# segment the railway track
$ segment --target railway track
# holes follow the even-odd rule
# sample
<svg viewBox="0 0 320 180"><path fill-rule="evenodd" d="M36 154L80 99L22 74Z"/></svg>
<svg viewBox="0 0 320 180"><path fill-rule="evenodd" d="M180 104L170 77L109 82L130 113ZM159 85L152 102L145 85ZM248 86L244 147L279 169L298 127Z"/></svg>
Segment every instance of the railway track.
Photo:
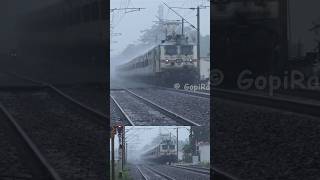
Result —
<svg viewBox="0 0 320 180"><path fill-rule="evenodd" d="M19 163L26 165L31 172L30 177L26 176L19 176L16 174L7 175L7 176L0 175L0 179L12 178L13 179L40 179L57 180L61 180L61 178L54 168L49 164L47 160L44 156L39 149L23 129L18 122L8 111L0 102L0 111L1 121L0 123L3 131L7 134L10 139L10 144L13 144L18 152L18 156L20 160L24 161Z"/></svg>
<svg viewBox="0 0 320 180"><path fill-rule="evenodd" d="M202 174L197 172L184 169L180 168L173 167L168 165L158 165L154 164L152 165L143 165L143 167L151 171L161 177L170 180L183 180L187 179L194 180L209 180L210 178L210 174Z"/></svg>
<svg viewBox="0 0 320 180"><path fill-rule="evenodd" d="M220 98L233 100L255 105L266 106L268 107L286 111L294 112L302 114L310 115L318 117L320 116L320 110L319 112L320 105L320 101L307 101L304 99L298 99L286 97L278 96L270 96L266 94L261 94L244 92L242 91L230 90L214 88L213 90L213 94L212 95L217 98Z"/></svg>
<svg viewBox="0 0 320 180"><path fill-rule="evenodd" d="M201 168L197 167L191 167L178 165L174 165L171 167L179 168L195 172L202 174L210 175L210 169Z"/></svg>
<svg viewBox="0 0 320 180"><path fill-rule="evenodd" d="M55 87L49 84L22 77L15 75L17 78L21 78L42 86L42 89L30 91L23 91L7 92L0 97L0 101L7 107L7 112L13 114L11 115L25 132L24 134L29 136L30 143L32 141L45 158L52 167L48 169L54 169L59 175L65 179L106 179L105 170L106 165L104 159L106 158L105 151L99 151L105 149L105 139L107 136L106 126L107 128L107 119L105 115L75 100Z"/></svg>
<svg viewBox="0 0 320 180"><path fill-rule="evenodd" d="M175 180L175 179L156 170L152 168L141 165L137 167L139 172L140 172L141 175L144 180Z"/></svg>
<svg viewBox="0 0 320 180"><path fill-rule="evenodd" d="M133 122L127 114L119 104L111 94L110 97L111 101L113 101L116 106L116 108L120 111L121 117L120 121L121 121L122 124L126 124L131 126L135 126L134 122Z"/></svg>
<svg viewBox="0 0 320 180"><path fill-rule="evenodd" d="M213 167L212 170L213 180L239 180L239 179L223 171ZM211 175L210 169L208 168L199 167L195 166L187 166L179 165L175 165L171 167L179 168L194 172L207 175Z"/></svg>
<svg viewBox="0 0 320 180"><path fill-rule="evenodd" d="M200 126L200 124L178 114L138 94L129 89L123 89L121 90L113 91L111 97L112 101L114 101L117 107L121 113L121 116L124 117L125 121L133 125L152 125L153 122L155 126L156 125L183 125ZM137 110L132 108L138 106L140 107Z"/></svg>
<svg viewBox="0 0 320 180"><path fill-rule="evenodd" d="M39 85L34 87L40 87L49 89L53 92L57 94L63 98L81 108L87 112L92 114L98 117L106 120L107 118L108 117L104 114L82 103L76 100L67 94L63 92L56 87L48 83L36 80L26 77L13 73L6 73L8 74L16 77L23 80L32 82L33 83ZM106 123L106 121L97 121L98 124L105 125Z"/></svg>
<svg viewBox="0 0 320 180"><path fill-rule="evenodd" d="M241 180L237 178L232 175L229 174L221 170L214 167L212 169L213 180Z"/></svg>

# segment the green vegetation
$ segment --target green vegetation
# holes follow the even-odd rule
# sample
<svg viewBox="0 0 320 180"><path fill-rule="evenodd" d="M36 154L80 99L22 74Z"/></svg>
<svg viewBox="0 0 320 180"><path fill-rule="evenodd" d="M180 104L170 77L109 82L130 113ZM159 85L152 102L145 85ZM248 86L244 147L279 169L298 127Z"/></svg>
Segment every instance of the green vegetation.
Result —
<svg viewBox="0 0 320 180"><path fill-rule="evenodd" d="M202 162L201 161L200 166L208 168L210 168L210 163L205 163Z"/></svg>
<svg viewBox="0 0 320 180"><path fill-rule="evenodd" d="M130 177L129 172L130 169L126 167L125 167L123 171L122 172L121 165L120 163L115 163L115 180L134 180L132 179L134 178ZM110 176L111 174L111 168L110 170Z"/></svg>

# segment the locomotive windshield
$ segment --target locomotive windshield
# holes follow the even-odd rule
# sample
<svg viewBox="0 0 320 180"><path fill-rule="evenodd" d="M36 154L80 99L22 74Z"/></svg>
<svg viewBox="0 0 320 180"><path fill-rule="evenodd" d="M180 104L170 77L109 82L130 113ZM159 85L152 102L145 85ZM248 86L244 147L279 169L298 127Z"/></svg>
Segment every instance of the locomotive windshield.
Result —
<svg viewBox="0 0 320 180"><path fill-rule="evenodd" d="M170 145L169 148L170 149L172 150L175 149L175 145Z"/></svg>
<svg viewBox="0 0 320 180"><path fill-rule="evenodd" d="M173 45L166 45L165 48L165 54L168 55L176 55L177 53L177 46Z"/></svg>
<svg viewBox="0 0 320 180"><path fill-rule="evenodd" d="M181 46L181 54L186 55L192 55L193 53L193 46L191 45L183 45L185 46Z"/></svg>
<svg viewBox="0 0 320 180"><path fill-rule="evenodd" d="M162 149L164 150L168 149L168 145L162 145Z"/></svg>

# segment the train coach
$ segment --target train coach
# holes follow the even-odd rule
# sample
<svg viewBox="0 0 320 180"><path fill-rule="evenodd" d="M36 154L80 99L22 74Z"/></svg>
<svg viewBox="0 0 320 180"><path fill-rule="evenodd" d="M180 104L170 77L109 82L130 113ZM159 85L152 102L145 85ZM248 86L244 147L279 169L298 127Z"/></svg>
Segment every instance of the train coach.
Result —
<svg viewBox="0 0 320 180"><path fill-rule="evenodd" d="M176 146L174 142L170 140L164 140L159 144L148 150L144 153L143 154L143 158L144 160L162 164L170 163L178 161L177 160L177 151Z"/></svg>
<svg viewBox="0 0 320 180"><path fill-rule="evenodd" d="M178 82L182 81L189 82L194 82L198 78L197 73L197 47L193 43L189 43L187 38L181 35L176 35L172 37L169 37L160 44L153 47L148 50L143 54L124 64L118 66L116 69L118 75L124 77L131 77L143 79L154 79L159 80L156 82L171 82L169 81Z"/></svg>

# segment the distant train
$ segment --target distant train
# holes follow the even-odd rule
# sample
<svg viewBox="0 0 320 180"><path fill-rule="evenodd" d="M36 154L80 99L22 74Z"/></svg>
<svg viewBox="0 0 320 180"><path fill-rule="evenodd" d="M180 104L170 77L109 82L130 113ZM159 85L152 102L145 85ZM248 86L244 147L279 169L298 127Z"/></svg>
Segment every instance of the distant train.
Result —
<svg viewBox="0 0 320 180"><path fill-rule="evenodd" d="M118 66L116 70L119 76L126 77L144 78L155 79L159 82L180 81L187 81L191 82L195 81L198 77L197 73L197 46L193 44L188 42L188 38L181 35L175 35L168 38L160 44L151 48L145 53L139 56L124 64Z"/></svg>
<svg viewBox="0 0 320 180"><path fill-rule="evenodd" d="M149 161L163 164L175 162L177 161L177 152L176 145L173 141L169 140L165 140L161 142L161 143L150 149L144 153L143 154L143 159Z"/></svg>

